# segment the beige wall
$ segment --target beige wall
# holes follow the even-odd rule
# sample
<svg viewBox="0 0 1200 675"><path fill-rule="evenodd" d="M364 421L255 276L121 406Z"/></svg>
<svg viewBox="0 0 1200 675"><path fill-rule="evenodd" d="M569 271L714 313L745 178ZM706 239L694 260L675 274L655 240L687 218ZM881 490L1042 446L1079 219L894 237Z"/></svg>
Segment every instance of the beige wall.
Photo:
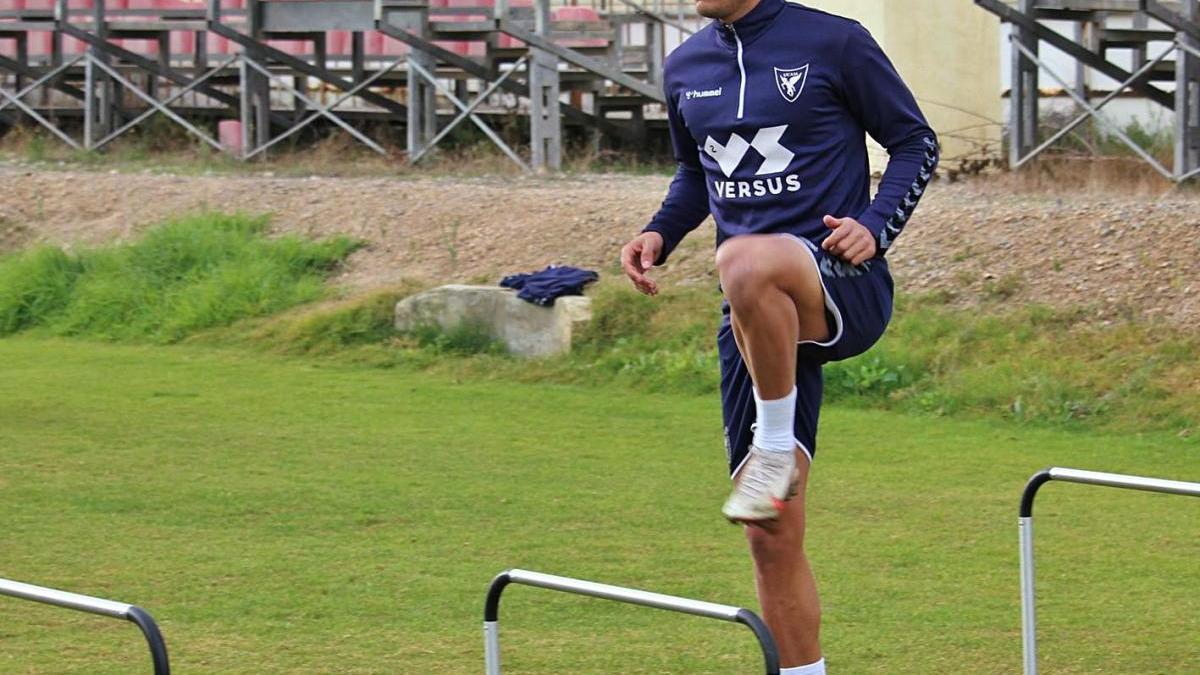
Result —
<svg viewBox="0 0 1200 675"><path fill-rule="evenodd" d="M802 4L856 19L869 29L885 50L917 97L922 109L942 139L944 161L949 162L978 151L981 143L989 142L997 152L1001 128L996 124L1002 117L1000 71L999 24L993 16L966 0L803 0ZM872 161L878 166L885 155L876 147Z"/></svg>

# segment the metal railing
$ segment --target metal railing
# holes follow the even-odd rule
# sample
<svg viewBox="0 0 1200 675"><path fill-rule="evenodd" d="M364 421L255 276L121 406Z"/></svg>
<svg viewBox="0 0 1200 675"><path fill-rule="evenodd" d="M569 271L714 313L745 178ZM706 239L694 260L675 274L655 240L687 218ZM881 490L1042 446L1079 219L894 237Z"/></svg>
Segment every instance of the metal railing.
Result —
<svg viewBox="0 0 1200 675"><path fill-rule="evenodd" d="M135 624L142 632L148 644L153 662L154 675L169 675L170 669L165 641L156 623L149 613L137 606L60 590L52 589L0 578L0 595L23 599L97 615L126 620Z"/></svg>
<svg viewBox="0 0 1200 675"><path fill-rule="evenodd" d="M743 624L752 630L762 649L766 675L778 675L780 669L778 651L773 637L766 625L754 612L742 608L570 578L517 569L512 569L499 574L492 582L486 598L484 623L486 675L497 675L501 674L498 619L501 595L509 584L519 584L568 593L587 596Z"/></svg>
<svg viewBox="0 0 1200 675"><path fill-rule="evenodd" d="M1019 523L1020 543L1020 563L1022 606L1022 630L1024 675L1036 675L1038 671L1036 635L1036 620L1033 539L1033 504L1041 486L1052 481L1058 481L1152 492L1200 497L1200 483L1187 482L1055 467L1038 472L1028 482L1021 498Z"/></svg>

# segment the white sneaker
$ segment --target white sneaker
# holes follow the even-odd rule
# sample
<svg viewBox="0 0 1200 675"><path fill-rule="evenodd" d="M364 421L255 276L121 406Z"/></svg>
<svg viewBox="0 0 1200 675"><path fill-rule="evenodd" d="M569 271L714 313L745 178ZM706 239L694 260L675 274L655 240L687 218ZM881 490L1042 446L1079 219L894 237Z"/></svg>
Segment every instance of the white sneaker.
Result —
<svg viewBox="0 0 1200 675"><path fill-rule="evenodd" d="M783 510L788 500L795 496L799 475L794 452L784 453L765 451L751 445L748 458L738 475L734 489L721 511L732 522L750 522L776 519Z"/></svg>

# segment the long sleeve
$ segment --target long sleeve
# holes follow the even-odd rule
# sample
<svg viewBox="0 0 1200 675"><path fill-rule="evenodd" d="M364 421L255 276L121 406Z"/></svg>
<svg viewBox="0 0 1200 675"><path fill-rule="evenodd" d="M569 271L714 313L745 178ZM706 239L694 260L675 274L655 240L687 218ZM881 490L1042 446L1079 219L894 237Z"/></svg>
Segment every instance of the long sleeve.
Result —
<svg viewBox="0 0 1200 675"><path fill-rule="evenodd" d="M678 163L677 171L660 208L642 232L657 232L663 237L664 247L655 265L662 265L686 235L698 227L710 214L709 203L705 176L699 160L699 149L680 116L675 97L668 92L667 104L670 136L675 159Z"/></svg>
<svg viewBox="0 0 1200 675"><path fill-rule="evenodd" d="M855 217L876 236L880 255L888 250L909 220L936 168L939 157L938 139L921 112L912 94L880 47L866 29L857 25L844 46L841 64L844 93L848 107L870 136L889 152L889 161L876 194L868 209Z"/></svg>

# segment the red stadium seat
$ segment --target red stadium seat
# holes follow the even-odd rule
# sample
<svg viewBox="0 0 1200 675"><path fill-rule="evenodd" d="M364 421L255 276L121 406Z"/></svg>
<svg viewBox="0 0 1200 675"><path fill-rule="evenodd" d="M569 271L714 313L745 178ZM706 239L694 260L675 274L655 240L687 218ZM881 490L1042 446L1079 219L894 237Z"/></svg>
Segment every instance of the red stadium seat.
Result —
<svg viewBox="0 0 1200 675"><path fill-rule="evenodd" d="M565 6L553 10L552 19L556 21L592 22L600 23L601 19L599 15L593 8L580 6ZM610 41L603 38L570 38L555 41L561 45L567 47L579 48L594 47L607 47Z"/></svg>
<svg viewBox="0 0 1200 675"><path fill-rule="evenodd" d="M122 46L130 51L143 56L157 56L159 52L159 44L153 40L127 39L122 41ZM159 9L162 0L126 0L126 8L133 10L148 10ZM135 17L131 16L123 16L120 21L129 22L137 22L150 21L152 17L144 16ZM106 3L106 9L121 9L118 7L114 7L112 3Z"/></svg>
<svg viewBox="0 0 1200 675"><path fill-rule="evenodd" d="M226 38L215 35L211 33L206 33L207 49L207 53L215 55L224 55L240 53L242 51L240 45L231 41ZM245 0L221 0L220 7L225 10L240 10L245 8ZM223 23L230 23L230 17L222 17Z"/></svg>
<svg viewBox="0 0 1200 675"><path fill-rule="evenodd" d="M70 13L73 21L80 22L90 22L90 15L85 16L85 10L91 10L94 4L92 0L68 0L67 6L69 10L76 10ZM88 48L88 44L75 38L67 37L63 37L62 42L63 55L68 56L75 56L86 52Z"/></svg>
<svg viewBox="0 0 1200 675"><path fill-rule="evenodd" d="M171 31L169 35L169 53L173 56L187 56L194 53L196 41L196 31ZM158 0L156 8L166 10L189 10L198 15L204 15L206 11L206 2L202 0Z"/></svg>
<svg viewBox="0 0 1200 675"><path fill-rule="evenodd" d="M15 38L0 38L0 55L12 58L16 57L17 47ZM8 12L14 12L24 8L24 0L0 0L0 14ZM15 16L11 19L0 18L0 23L9 20L15 21Z"/></svg>
<svg viewBox="0 0 1200 675"><path fill-rule="evenodd" d="M348 31L340 30L338 31L329 31L326 35L326 51L328 56L350 56L352 49L351 33Z"/></svg>
<svg viewBox="0 0 1200 675"><path fill-rule="evenodd" d="M364 50L367 55L373 56L377 56L383 53L384 47L385 37L380 31L368 31L364 37Z"/></svg>
<svg viewBox="0 0 1200 675"><path fill-rule="evenodd" d="M386 35L380 34L380 42L378 51L374 53L386 56L399 56L408 54L411 49L406 43Z"/></svg>
<svg viewBox="0 0 1200 675"><path fill-rule="evenodd" d="M438 41L434 43L461 56L480 57L486 56L486 43L478 41ZM430 14L430 21L455 22L462 22L477 21L487 19L482 15L434 15Z"/></svg>
<svg viewBox="0 0 1200 675"><path fill-rule="evenodd" d="M505 34L502 34L497 37L496 45L500 48L507 49L514 49L523 48L526 46L524 42ZM533 6L533 0L509 0L508 5L511 8L527 8Z"/></svg>

